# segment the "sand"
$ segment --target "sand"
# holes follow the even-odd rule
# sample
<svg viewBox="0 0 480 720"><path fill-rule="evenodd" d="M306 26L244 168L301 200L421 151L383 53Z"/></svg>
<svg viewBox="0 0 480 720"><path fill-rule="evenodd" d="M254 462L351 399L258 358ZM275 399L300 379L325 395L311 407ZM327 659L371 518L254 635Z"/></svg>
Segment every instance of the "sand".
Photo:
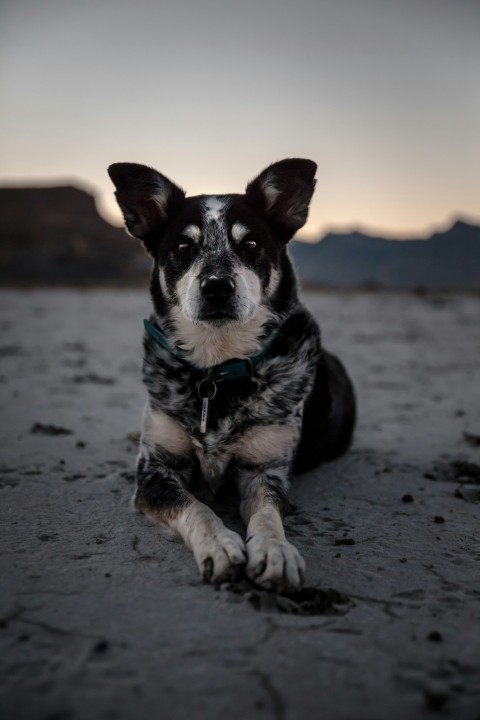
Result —
<svg viewBox="0 0 480 720"><path fill-rule="evenodd" d="M287 535L306 558L308 588L302 597L288 600L255 591L245 583L219 589L201 583L190 551L162 536L153 525L130 509L136 442L145 395L139 376L142 320L150 305L141 291L36 291L1 291L0 389L2 396L1 472L0 713L2 720L134 719L139 718L181 719L368 720L445 717L473 720L480 718L480 556L479 549L480 471L480 297L424 297L372 294L305 294L306 302L321 322L325 346L341 355L354 379L359 399L359 423L353 448L345 457L294 480L291 495L293 511L286 521ZM232 497L217 502L219 513L232 528L241 528Z"/></svg>

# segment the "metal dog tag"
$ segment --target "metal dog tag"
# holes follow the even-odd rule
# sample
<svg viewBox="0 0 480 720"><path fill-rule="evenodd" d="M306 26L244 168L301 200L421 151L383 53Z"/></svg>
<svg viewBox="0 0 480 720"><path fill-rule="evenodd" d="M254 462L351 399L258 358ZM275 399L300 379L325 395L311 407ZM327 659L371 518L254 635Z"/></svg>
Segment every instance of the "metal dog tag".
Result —
<svg viewBox="0 0 480 720"><path fill-rule="evenodd" d="M209 379L203 379L198 386L198 392L199 396L202 400L202 405L200 425L200 432L204 435L207 431L208 425L209 405L210 401L214 398L217 392L217 387L214 381Z"/></svg>

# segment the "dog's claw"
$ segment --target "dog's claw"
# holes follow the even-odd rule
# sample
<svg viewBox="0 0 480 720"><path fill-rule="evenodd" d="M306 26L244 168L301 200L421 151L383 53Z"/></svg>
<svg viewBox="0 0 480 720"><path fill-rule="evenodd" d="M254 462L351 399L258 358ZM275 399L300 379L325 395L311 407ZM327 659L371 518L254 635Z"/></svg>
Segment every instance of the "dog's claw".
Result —
<svg viewBox="0 0 480 720"><path fill-rule="evenodd" d="M213 573L213 562L212 558L209 557L205 559L203 563L202 576L205 581L208 582L210 581Z"/></svg>
<svg viewBox="0 0 480 720"><path fill-rule="evenodd" d="M248 561L246 570L249 577L255 584L268 590L286 591L297 590L303 585L304 580L305 562L295 547L285 540L271 539L259 534L252 537L247 547Z"/></svg>
<svg viewBox="0 0 480 720"><path fill-rule="evenodd" d="M255 578L263 574L266 568L266 562L260 562L257 566L252 569L252 576Z"/></svg>
<svg viewBox="0 0 480 720"><path fill-rule="evenodd" d="M243 570L247 560L243 542L238 534L223 527L213 535L206 537L201 545L193 550L202 578L207 582L218 583L235 580Z"/></svg>

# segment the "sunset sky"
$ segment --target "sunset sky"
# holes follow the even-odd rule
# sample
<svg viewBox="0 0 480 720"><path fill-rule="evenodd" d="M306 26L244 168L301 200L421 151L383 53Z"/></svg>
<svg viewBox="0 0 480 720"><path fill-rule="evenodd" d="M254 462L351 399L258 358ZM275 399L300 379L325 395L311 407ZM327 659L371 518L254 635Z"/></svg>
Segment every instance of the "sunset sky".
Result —
<svg viewBox="0 0 480 720"><path fill-rule="evenodd" d="M99 210L112 221L120 222L105 167L118 160L151 164L193 194L204 192L243 192L246 182L274 160L295 156L313 158L318 164L318 183L306 232L311 236L352 226L396 236L425 235L434 227L445 227L456 214L480 223L480 2L474 0L159 0L2 0L0 7L1 120L0 184L79 183L97 193Z"/></svg>

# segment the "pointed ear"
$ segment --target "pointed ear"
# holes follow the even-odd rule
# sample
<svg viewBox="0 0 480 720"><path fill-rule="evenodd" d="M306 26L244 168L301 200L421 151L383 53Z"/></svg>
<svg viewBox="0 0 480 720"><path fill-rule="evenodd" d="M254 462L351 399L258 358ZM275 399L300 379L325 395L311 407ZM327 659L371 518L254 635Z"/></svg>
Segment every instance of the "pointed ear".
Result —
<svg viewBox="0 0 480 720"><path fill-rule="evenodd" d="M108 173L116 188L115 196L124 216L126 228L129 234L142 240L147 250L153 254L158 235L171 216L181 204L185 197L185 192L167 178L151 168L143 165L131 163L115 163L108 168Z"/></svg>
<svg viewBox="0 0 480 720"><path fill-rule="evenodd" d="M246 191L247 199L266 215L268 220L279 230L284 239L288 241L305 223L307 219L309 204L315 188L315 174L317 166L313 161L305 159L288 159L272 164L267 168L247 186Z"/></svg>

